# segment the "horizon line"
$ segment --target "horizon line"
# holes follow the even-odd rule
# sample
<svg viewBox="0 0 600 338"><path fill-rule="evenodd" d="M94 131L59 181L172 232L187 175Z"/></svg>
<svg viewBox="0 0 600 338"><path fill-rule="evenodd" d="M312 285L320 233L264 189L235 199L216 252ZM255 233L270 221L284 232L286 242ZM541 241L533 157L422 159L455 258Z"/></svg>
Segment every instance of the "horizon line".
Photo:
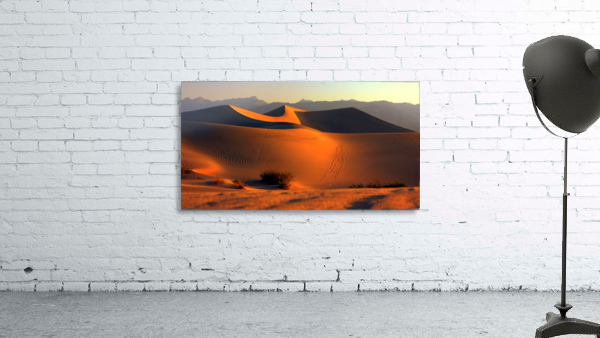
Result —
<svg viewBox="0 0 600 338"><path fill-rule="evenodd" d="M380 102L399 103L403 103L413 105L420 105L420 102L415 104L416 103L405 102L407 101L401 102L396 102L385 100L364 101L360 101L355 99L342 100L344 99L339 100L329 101L317 101L302 99L294 103L298 103L302 101L319 102L329 102L348 101L352 101L369 103L374 102ZM243 97L232 98L221 100L213 100L205 98L201 96L196 97L192 98L188 96L186 97L181 99L181 101L188 99L194 100L200 98L208 100L213 102L220 101L240 99L252 98L254 97L269 104L274 103L285 103L283 102L277 101L269 102L261 99L254 95L255 96Z"/></svg>

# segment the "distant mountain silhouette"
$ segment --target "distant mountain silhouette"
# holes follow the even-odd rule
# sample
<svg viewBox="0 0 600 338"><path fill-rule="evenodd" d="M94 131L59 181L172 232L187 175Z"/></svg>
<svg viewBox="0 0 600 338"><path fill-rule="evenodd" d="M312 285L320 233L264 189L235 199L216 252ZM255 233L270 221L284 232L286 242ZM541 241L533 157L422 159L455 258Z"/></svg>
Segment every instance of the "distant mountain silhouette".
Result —
<svg viewBox="0 0 600 338"><path fill-rule="evenodd" d="M181 112L195 110L212 107L220 105L232 105L258 113L264 114L272 111L285 105L300 109L314 111L320 111L354 107L372 116L395 125L411 130L420 131L420 105L415 105L407 103L395 103L387 101L382 101L366 102L354 100L326 101L319 101L301 100L295 103L283 102L276 102L268 103L255 97L217 101L206 100L200 97L192 100L188 98L184 99L181 103Z"/></svg>
<svg viewBox="0 0 600 338"><path fill-rule="evenodd" d="M296 113L302 125L308 127L324 132L333 133L378 133L401 132L408 132L413 131L384 121L366 113L354 107L346 108L317 111L297 111Z"/></svg>
<svg viewBox="0 0 600 338"><path fill-rule="evenodd" d="M231 105L250 110L255 111L257 107L266 105L268 103L259 99L255 96L251 97L245 98L236 98L224 100L211 101L200 97L194 99L186 98L181 101L181 112L185 112L208 108L225 105Z"/></svg>

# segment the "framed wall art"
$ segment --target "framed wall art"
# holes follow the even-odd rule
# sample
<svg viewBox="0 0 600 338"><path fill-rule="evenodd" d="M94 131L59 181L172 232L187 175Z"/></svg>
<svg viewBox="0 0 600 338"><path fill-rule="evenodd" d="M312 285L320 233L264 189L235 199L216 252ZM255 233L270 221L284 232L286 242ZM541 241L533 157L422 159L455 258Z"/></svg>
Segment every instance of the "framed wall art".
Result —
<svg viewBox="0 0 600 338"><path fill-rule="evenodd" d="M420 204L420 107L418 82L183 82L181 89L181 209L282 209L305 210L345 209L418 209Z"/></svg>

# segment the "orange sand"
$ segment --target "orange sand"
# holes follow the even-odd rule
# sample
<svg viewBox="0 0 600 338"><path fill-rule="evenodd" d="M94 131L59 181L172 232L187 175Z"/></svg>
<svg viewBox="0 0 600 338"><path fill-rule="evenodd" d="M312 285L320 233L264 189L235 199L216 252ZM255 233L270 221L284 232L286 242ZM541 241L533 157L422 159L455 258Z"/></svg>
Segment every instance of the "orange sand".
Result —
<svg viewBox="0 0 600 338"><path fill-rule="evenodd" d="M209 188L205 190L203 186L198 186L182 184L181 209L244 209L301 210L376 209L418 209L420 204L419 187L407 188L359 189L292 190L238 190L231 188Z"/></svg>

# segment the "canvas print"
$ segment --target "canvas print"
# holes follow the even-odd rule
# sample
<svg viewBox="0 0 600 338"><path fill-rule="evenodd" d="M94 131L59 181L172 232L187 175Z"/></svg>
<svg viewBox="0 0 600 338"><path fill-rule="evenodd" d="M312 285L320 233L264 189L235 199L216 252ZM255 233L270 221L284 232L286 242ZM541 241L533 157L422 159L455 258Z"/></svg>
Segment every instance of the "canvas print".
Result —
<svg viewBox="0 0 600 338"><path fill-rule="evenodd" d="M418 82L183 82L181 89L181 209L281 209L304 210L348 209L417 209L420 204L420 107Z"/></svg>

